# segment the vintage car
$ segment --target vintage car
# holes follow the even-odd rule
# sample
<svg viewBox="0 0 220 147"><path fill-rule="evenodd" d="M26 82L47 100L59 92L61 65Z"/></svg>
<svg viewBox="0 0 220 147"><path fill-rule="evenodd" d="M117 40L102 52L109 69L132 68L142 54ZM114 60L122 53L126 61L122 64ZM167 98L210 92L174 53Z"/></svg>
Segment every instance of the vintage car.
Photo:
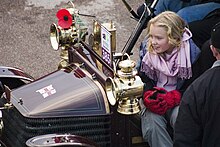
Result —
<svg viewBox="0 0 220 147"><path fill-rule="evenodd" d="M58 24L53 23L50 28L50 38L53 49L60 51L61 60L57 70L38 79L34 79L29 75L19 69L15 68L0 66L1 96L0 100L1 112L0 128L1 132L1 146L14 147L33 146L37 147L50 146L89 146L112 147L143 147L148 145L142 138L139 114L140 108L139 103L139 99L142 95L144 85L137 73L135 66L136 63L130 59L132 49L146 24L153 14L153 8L157 1L150 4L145 4L144 13L139 18L127 3L123 1L128 9L138 20L135 30L127 42L124 49L120 52L116 52L116 29L113 23L101 23L94 19L93 32L89 33L87 28L81 20L77 10L70 0L70 7L61 9L57 12Z"/></svg>

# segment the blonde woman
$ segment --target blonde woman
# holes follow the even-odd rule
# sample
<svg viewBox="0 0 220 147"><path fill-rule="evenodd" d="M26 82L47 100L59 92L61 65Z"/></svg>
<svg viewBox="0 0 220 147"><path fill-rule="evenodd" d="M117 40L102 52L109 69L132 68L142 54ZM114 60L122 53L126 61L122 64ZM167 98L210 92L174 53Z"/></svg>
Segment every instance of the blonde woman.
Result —
<svg viewBox="0 0 220 147"><path fill-rule="evenodd" d="M141 116L142 130L143 138L148 142L151 147L173 147L173 140L168 131L167 126L173 127L177 116L178 110L178 106L180 102L181 96L184 91L193 78L193 70L192 66L198 58L200 53L200 49L195 45L191 38L192 35L185 22L185 21L174 12L169 11L165 11L153 18L148 22L146 39L142 42L141 46L140 51L141 62L139 68L139 74L145 84L145 90L143 96L143 101L144 107L141 112Z"/></svg>

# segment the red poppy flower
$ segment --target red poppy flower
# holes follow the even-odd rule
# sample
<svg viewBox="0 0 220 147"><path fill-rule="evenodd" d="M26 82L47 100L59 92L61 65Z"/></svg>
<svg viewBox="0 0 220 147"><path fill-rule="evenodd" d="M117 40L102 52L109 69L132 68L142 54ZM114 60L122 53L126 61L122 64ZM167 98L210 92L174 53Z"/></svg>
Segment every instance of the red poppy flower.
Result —
<svg viewBox="0 0 220 147"><path fill-rule="evenodd" d="M72 24L72 16L68 10L66 9L60 9L57 13L56 15L58 19L58 25L63 28L69 28Z"/></svg>

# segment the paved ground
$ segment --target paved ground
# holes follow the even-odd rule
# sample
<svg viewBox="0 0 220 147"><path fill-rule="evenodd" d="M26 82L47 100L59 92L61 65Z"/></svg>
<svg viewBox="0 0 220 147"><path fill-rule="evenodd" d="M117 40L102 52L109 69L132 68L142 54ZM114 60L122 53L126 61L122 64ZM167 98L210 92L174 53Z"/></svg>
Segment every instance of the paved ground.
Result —
<svg viewBox="0 0 220 147"><path fill-rule="evenodd" d="M68 0L0 0L0 33L1 31L0 40L0 65L18 67L22 69L27 72L34 77L37 78L56 70L59 59L59 51L53 51L50 42L50 36L49 32L51 23L57 23L56 12L61 8L65 7ZM80 13L87 14L95 15L97 20L101 22L109 22L112 20L116 27L117 31L117 50L120 51L124 46L137 22L131 18L130 19L130 14L126 8L121 0L75 0L74 2L76 6ZM127 0L135 10L139 5L143 3L143 0ZM88 25L90 28L94 18L85 17L81 17ZM136 52L140 42L143 37L140 37L133 51ZM131 58L136 59L136 55Z"/></svg>

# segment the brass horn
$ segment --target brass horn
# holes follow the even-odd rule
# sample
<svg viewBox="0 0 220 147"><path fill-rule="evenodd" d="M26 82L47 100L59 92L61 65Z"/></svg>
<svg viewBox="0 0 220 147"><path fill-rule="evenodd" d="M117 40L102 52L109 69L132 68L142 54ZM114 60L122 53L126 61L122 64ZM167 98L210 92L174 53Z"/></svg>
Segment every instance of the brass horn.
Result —
<svg viewBox="0 0 220 147"><path fill-rule="evenodd" d="M129 59L127 59L120 62L119 61L119 66L120 70L117 71L117 76L113 79L110 77L107 78L105 87L109 103L112 105L115 105L117 101L118 102L118 106L117 110L119 113L128 115L137 113L140 111L140 107L138 98L142 96L143 89L144 85L140 77L136 75L137 71L133 68L135 67L135 62Z"/></svg>

